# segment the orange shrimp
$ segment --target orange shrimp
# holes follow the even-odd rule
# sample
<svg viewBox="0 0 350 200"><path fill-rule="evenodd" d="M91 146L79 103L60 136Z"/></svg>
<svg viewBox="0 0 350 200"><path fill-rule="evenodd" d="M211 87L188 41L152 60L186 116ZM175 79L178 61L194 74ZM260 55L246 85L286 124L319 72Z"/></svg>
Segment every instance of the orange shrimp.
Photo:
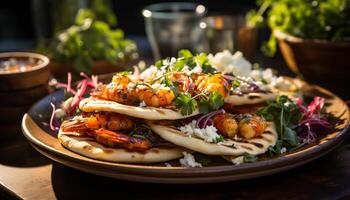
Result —
<svg viewBox="0 0 350 200"><path fill-rule="evenodd" d="M136 92L140 101L144 101L147 106L158 107L163 107L169 105L174 101L175 97L175 96L172 90L168 89L163 89L161 88L156 91L154 91L148 88L144 88L146 89L140 89Z"/></svg>
<svg viewBox="0 0 350 200"><path fill-rule="evenodd" d="M125 116L113 113L103 114L105 113L94 113L88 117L76 118L72 120L68 121L65 121L61 126L61 127L63 131L68 131L85 132L89 130L95 130L101 128L106 128L113 131L124 130L129 130L133 127L134 123L130 118Z"/></svg>
<svg viewBox="0 0 350 200"><path fill-rule="evenodd" d="M107 85L103 85L98 88L97 91L94 92L90 95L94 98L113 101L124 104L131 105L135 104L138 102L138 98L134 95L133 90L135 89L131 88L128 88L129 84L134 84L128 76L118 74L114 76L113 77L112 82Z"/></svg>
<svg viewBox="0 0 350 200"><path fill-rule="evenodd" d="M216 74L212 75L202 75L197 78L196 83L197 88L198 92L210 93L215 91L218 92L224 97L227 95L227 90L225 84L227 83L223 76L220 74Z"/></svg>
<svg viewBox="0 0 350 200"><path fill-rule="evenodd" d="M267 125L266 121L262 118L258 116L250 116L252 117L247 117L243 119L239 122L239 131L240 135L247 139L253 138L258 136L262 134L265 130L267 126Z"/></svg>
<svg viewBox="0 0 350 200"><path fill-rule="evenodd" d="M236 121L233 117L232 115L225 113L223 114L219 114L213 117L214 126L217 128L219 133L229 138L234 138L238 131L238 125Z"/></svg>

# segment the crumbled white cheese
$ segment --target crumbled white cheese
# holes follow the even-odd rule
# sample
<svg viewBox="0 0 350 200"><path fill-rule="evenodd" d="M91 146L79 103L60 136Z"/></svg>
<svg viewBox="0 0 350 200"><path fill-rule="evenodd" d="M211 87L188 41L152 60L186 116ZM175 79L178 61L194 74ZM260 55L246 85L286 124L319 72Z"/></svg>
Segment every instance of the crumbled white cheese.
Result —
<svg viewBox="0 0 350 200"><path fill-rule="evenodd" d="M216 69L224 73L231 73L237 76L245 76L245 77L249 76L252 69L252 64L244 58L242 53L238 51L234 54L232 55L229 50L225 50L222 52L216 53L214 56L211 54L208 55L209 63Z"/></svg>
<svg viewBox="0 0 350 200"><path fill-rule="evenodd" d="M250 77L255 80L261 80L262 74L262 70L254 69L256 70L252 70L250 73Z"/></svg>
<svg viewBox="0 0 350 200"><path fill-rule="evenodd" d="M281 154L288 152L287 151L286 147L282 147L280 151Z"/></svg>
<svg viewBox="0 0 350 200"><path fill-rule="evenodd" d="M199 138L201 138L205 140L207 142L212 143L216 141L216 139L220 137L217 133L217 131L216 127L212 126L206 126L206 127L202 129L197 127L196 124L196 120L193 120L192 122L183 126L179 127L179 130L183 132L189 136L189 137L193 135Z"/></svg>
<svg viewBox="0 0 350 200"><path fill-rule="evenodd" d="M152 84L151 86L153 90L157 91L161 89L170 90L172 90L164 84L154 83L156 84Z"/></svg>
<svg viewBox="0 0 350 200"><path fill-rule="evenodd" d="M167 167L172 167L172 165L171 164L166 162L166 163L163 164Z"/></svg>
<svg viewBox="0 0 350 200"><path fill-rule="evenodd" d="M195 73L202 73L202 67L197 65L197 66L194 67L190 72L190 74Z"/></svg>
<svg viewBox="0 0 350 200"><path fill-rule="evenodd" d="M73 97L71 97L66 100L61 104L61 108L64 110L69 110L71 104L73 100Z"/></svg>
<svg viewBox="0 0 350 200"><path fill-rule="evenodd" d="M273 73L273 70L270 68L268 68L264 70L257 69L250 72L250 77L255 81L259 82L264 81L266 84L270 84L274 82L277 78Z"/></svg>
<svg viewBox="0 0 350 200"><path fill-rule="evenodd" d="M134 89L136 86L136 84L131 82L127 85L127 89L130 90Z"/></svg>
<svg viewBox="0 0 350 200"><path fill-rule="evenodd" d="M271 83L272 86L282 91L288 91L293 90L293 86L294 87L292 83L290 83L292 82L287 80L282 77L279 77Z"/></svg>
<svg viewBox="0 0 350 200"><path fill-rule="evenodd" d="M262 75L262 79L266 81L268 83L269 83L273 82L276 78L276 75L275 77L271 68L266 68L268 69L263 70Z"/></svg>
<svg viewBox="0 0 350 200"><path fill-rule="evenodd" d="M157 67L153 65L151 66L146 69L141 73L140 74L140 79L141 79L145 80L150 78L156 75L158 71Z"/></svg>
<svg viewBox="0 0 350 200"><path fill-rule="evenodd" d="M54 115L55 113L55 117L60 118L62 118L66 116L66 113L63 109L59 108L60 109L56 109Z"/></svg>
<svg viewBox="0 0 350 200"><path fill-rule="evenodd" d="M147 106L145 102L143 101L141 101L139 105L139 107L146 107Z"/></svg>
<svg viewBox="0 0 350 200"><path fill-rule="evenodd" d="M191 153L183 152L184 157L183 158L179 160L181 165L185 167L192 167L190 168L198 167L202 167L202 164L197 162L196 162L194 157Z"/></svg>
<svg viewBox="0 0 350 200"><path fill-rule="evenodd" d="M244 163L244 156L241 156L231 159L231 162L236 165L238 165Z"/></svg>

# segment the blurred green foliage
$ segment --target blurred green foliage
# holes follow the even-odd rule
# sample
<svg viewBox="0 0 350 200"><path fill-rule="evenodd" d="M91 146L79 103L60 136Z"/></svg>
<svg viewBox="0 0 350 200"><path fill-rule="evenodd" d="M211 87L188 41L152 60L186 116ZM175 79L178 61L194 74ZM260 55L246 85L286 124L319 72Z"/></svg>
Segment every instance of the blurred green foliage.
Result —
<svg viewBox="0 0 350 200"><path fill-rule="evenodd" d="M126 58L136 51L136 45L133 41L124 39L124 34L122 30L118 29L111 29L109 24L116 24L116 19L113 13L110 15L103 15L107 22L100 20L102 16L101 14L98 18L98 14L89 9L79 9L79 10L75 18L75 23L70 27L55 34L49 48L49 54L53 57L56 62L72 62L74 65L74 69L79 72L82 71L87 73L91 73L93 61L98 60L106 60L112 63L116 63L118 61Z"/></svg>
<svg viewBox="0 0 350 200"><path fill-rule="evenodd" d="M248 25L259 27L266 23L271 30L272 33L268 42L263 45L262 49L265 54L271 56L276 52L276 39L273 34L273 30L278 30L297 37L308 39L317 39L333 41L341 41L349 38L350 34L350 0L258 0L257 3L260 9L251 11L246 15Z"/></svg>

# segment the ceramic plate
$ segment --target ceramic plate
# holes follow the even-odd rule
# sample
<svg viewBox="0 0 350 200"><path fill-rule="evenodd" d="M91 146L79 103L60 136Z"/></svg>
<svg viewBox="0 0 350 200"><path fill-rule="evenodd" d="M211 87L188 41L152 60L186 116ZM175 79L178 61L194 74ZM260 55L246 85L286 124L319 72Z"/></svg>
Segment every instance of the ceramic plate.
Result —
<svg viewBox="0 0 350 200"><path fill-rule="evenodd" d="M47 157L64 165L83 171L99 175L126 180L145 182L168 183L198 183L219 182L239 180L272 174L290 169L302 165L322 156L333 149L344 140L349 122L349 110L346 104L338 97L326 90L316 86L305 84L303 91L306 96L313 96L317 95L326 98L327 110L337 116L342 121L337 126L335 131L326 135L320 136L317 141L288 154L260 160L254 163L247 163L235 166L218 158L213 158L213 162L207 166L200 168L186 168L179 166L178 161L169 162L172 166L168 167L163 163L159 163L150 165L138 164L125 164L102 161L91 159L72 152L64 148L57 139L55 134L49 129L48 125L51 109L50 102L60 103L63 98L63 92L59 91L51 94L38 102L24 115L22 122L22 129L25 136L31 143L34 148Z"/></svg>

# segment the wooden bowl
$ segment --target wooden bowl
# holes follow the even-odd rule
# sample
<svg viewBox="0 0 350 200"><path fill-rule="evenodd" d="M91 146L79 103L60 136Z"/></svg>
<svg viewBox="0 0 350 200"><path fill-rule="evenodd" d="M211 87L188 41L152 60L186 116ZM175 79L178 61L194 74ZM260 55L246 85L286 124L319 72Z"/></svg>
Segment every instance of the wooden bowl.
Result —
<svg viewBox="0 0 350 200"><path fill-rule="evenodd" d="M20 72L0 72L0 92L3 92L17 90L21 90L36 87L41 85L45 85L48 81L49 77L49 72L47 66L49 64L49 60L46 56L39 54L35 53L23 52L9 52L7 53L0 53L0 61L7 60L11 58L18 60L25 60L34 59L38 63L26 71Z"/></svg>
<svg viewBox="0 0 350 200"><path fill-rule="evenodd" d="M38 54L34 53L22 52L10 52L6 53L0 53L0 61L8 60L12 58L18 60L23 61L30 60L28 59L35 60L33 66L24 71L17 71L13 72L7 71L0 71L0 99L2 99L0 106L0 113L4 113L0 117L0 123L12 123L19 122L23 115L28 109L31 105L44 96L48 94L47 85L49 78L49 71L47 67L49 63L49 59L45 56Z"/></svg>
<svg viewBox="0 0 350 200"><path fill-rule="evenodd" d="M303 39L289 35L280 31L273 31L277 39L283 56L290 69L297 74L312 82L321 83L350 83L348 76L350 72L350 42L335 42L319 40Z"/></svg>

